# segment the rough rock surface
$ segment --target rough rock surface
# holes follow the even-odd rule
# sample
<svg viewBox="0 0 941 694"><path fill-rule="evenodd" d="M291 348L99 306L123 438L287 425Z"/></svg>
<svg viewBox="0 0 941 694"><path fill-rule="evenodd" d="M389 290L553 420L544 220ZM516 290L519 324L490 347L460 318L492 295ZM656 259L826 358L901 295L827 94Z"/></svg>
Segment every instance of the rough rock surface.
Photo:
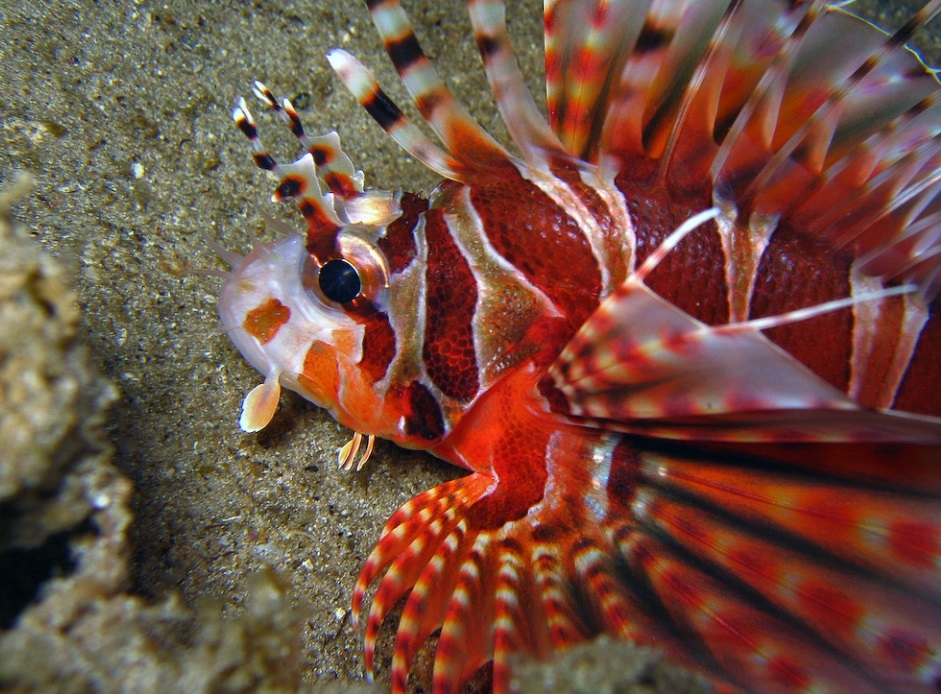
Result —
<svg viewBox="0 0 941 694"><path fill-rule="evenodd" d="M218 610L205 608L194 613L174 597L155 602L127 594L130 547L128 534L133 522L130 481L111 464L113 446L107 441L103 426L108 406L116 400L117 390L98 373L78 335L78 309L70 273L9 220L10 203L30 187L28 176L21 175L0 194L0 387L0 561L0 685L22 692L159 691L296 691L301 683L299 652L300 628L283 598L284 591L271 574L254 576L247 608L238 619L223 621Z"/></svg>
<svg viewBox="0 0 941 694"><path fill-rule="evenodd" d="M572 694L653 694L660 692L675 694L697 694L711 690L703 678L670 666L659 651L625 642L619 642L603 636L590 643L576 646L562 654L555 662L548 664L519 661L515 664L511 690L516 694L540 694L546 692L568 692Z"/></svg>
<svg viewBox="0 0 941 694"><path fill-rule="evenodd" d="M112 449L103 435L104 407L116 398L115 389L89 366L87 350L77 342L78 308L70 274L11 223L9 216L11 202L26 193L31 185L28 175L20 175L0 196L0 326L0 467L0 505L13 511L0 516L0 551L16 548L27 550L37 547L56 534L75 527L97 509L106 511L126 505L129 487L115 472L104 467ZM130 519L126 516L110 519L122 536Z"/></svg>

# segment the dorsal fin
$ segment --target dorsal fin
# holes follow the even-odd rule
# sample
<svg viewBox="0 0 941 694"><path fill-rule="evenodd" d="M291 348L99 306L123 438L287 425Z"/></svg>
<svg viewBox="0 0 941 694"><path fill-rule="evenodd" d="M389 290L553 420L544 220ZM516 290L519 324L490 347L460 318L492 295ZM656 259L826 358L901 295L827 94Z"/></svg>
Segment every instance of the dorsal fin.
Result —
<svg viewBox="0 0 941 694"><path fill-rule="evenodd" d="M420 131L404 114L401 110L384 92L373 75L351 55L342 49L334 49L326 55L332 67L350 91L368 113L399 145L432 170L451 180L461 181L465 179L463 171L465 167L449 153L443 150Z"/></svg>
<svg viewBox="0 0 941 694"><path fill-rule="evenodd" d="M559 156L566 153L566 149L539 111L531 93L525 83L508 35L504 4L497 0L477 0L468 3L468 11L489 83L502 118L513 141L531 165L538 165L545 161L547 155Z"/></svg>
<svg viewBox="0 0 941 694"><path fill-rule="evenodd" d="M391 61L423 117L453 156L469 168L478 170L483 173L494 168L502 168L512 160L512 156L476 122L446 86L424 53L408 19L398 0L368 0L367 4L375 25L383 41Z"/></svg>
<svg viewBox="0 0 941 694"><path fill-rule="evenodd" d="M937 78L905 44L914 30L928 22L941 8L940 0L933 0L892 35L822 0L801 3L751 0L654 0L629 4L600 0L555 0L546 6L547 89L550 123L568 150L591 163L612 162L621 179L644 185L662 185L675 194L706 193L724 208L734 210L743 229L773 218L778 229L786 227L866 259L864 270L888 282L916 282L930 301L941 291L941 257L936 220L941 189L938 107L941 96Z"/></svg>

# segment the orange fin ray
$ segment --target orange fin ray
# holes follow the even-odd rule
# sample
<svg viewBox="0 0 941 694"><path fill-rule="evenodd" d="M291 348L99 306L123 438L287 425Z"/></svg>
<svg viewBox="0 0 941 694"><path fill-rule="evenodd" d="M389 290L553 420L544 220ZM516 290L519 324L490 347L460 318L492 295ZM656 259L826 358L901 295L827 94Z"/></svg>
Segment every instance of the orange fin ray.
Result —
<svg viewBox="0 0 941 694"><path fill-rule="evenodd" d="M665 605L673 605L679 619L703 622L691 625L718 658L751 648L801 653L800 640L814 644L812 652L790 660L792 669L807 663L815 674L830 673L841 688L868 676L866 668L878 673L876 681L915 688L938 670L941 606L937 577L941 552L941 509L937 499L918 490L888 491L879 486L845 484L809 468L798 470L765 462L754 468L751 459L736 456L688 458L666 450L644 456L642 480L632 508L643 529L632 550L641 561ZM794 634L804 631L799 641L773 644L777 634ZM836 669L820 661L821 655L843 664ZM779 627L758 628L763 620L779 621ZM667 546L649 538L670 538ZM860 691L881 688L870 683Z"/></svg>
<svg viewBox="0 0 941 694"><path fill-rule="evenodd" d="M756 687L771 687L766 691L825 691L884 692L884 687L874 686L835 652L825 650L822 644L803 633L785 616L753 600L748 592L740 593L686 556L678 555L669 547L648 536L640 535L628 551L636 557L633 562L664 606L676 632L689 650L697 654L703 665L719 682L749 691Z"/></svg>
<svg viewBox="0 0 941 694"><path fill-rule="evenodd" d="M405 689L407 673L418 650L433 631L443 624L449 603L439 598L443 595L451 595L455 590L460 569L472 543L472 538L468 537L466 520L462 520L453 527L450 533L440 544L440 548L426 565L412 588L403 610L396 634L392 666L393 676L393 689Z"/></svg>
<svg viewBox="0 0 941 694"><path fill-rule="evenodd" d="M457 509L452 508L440 516L433 519L424 512L415 517L421 521L421 530L410 544L400 552L390 564L372 600L366 622L365 641L365 656L367 672L372 672L374 647L379 628L387 613L401 597L414 586L422 572L433 556L437 556L444 539L448 537L458 518Z"/></svg>
<svg viewBox="0 0 941 694"><path fill-rule="evenodd" d="M443 513L454 505L454 492L462 486L456 481L438 486L414 498L410 502L399 508L387 522L377 544L364 564L354 590L352 605L353 623L358 624L366 589L373 579L385 570L401 552L405 550L420 533L428 519Z"/></svg>
<svg viewBox="0 0 941 694"><path fill-rule="evenodd" d="M854 574L876 579L885 590L907 587L926 600L941 605L941 586L936 582L941 541L941 510L936 497L908 484L851 482L810 467L817 452L807 448L805 466L793 468L770 461L744 469L748 457L723 453L695 457L656 451L646 455L642 472L650 488L637 509L659 531L685 535L684 544L698 544L697 556L707 556L706 549L724 562L735 561L733 547L751 548L739 556L761 557L760 545L776 545L782 557L771 560L782 570L793 562L794 570ZM751 529L735 518L749 518ZM782 597L794 598L779 587Z"/></svg>
<svg viewBox="0 0 941 694"><path fill-rule="evenodd" d="M495 615L494 621L493 670L494 690L505 690L509 688L512 673L509 660L518 654L528 652L538 657L545 652L545 622L541 621L541 611L529 606L533 604L531 567L525 548L513 538L501 541L496 560Z"/></svg>
<svg viewBox="0 0 941 694"><path fill-rule="evenodd" d="M494 577L499 569L496 565L494 549L495 540L492 532L482 532L475 537L471 548L461 565L456 584L448 602L448 607L438 640L433 671L433 691L455 691L492 657L495 616Z"/></svg>
<svg viewBox="0 0 941 694"><path fill-rule="evenodd" d="M385 525L382 536L363 567L354 589L353 604L353 622L357 625L367 590L374 579L385 571L371 604L366 622L365 655L367 673L372 673L376 637L379 628L388 611L404 593L418 584L420 590L409 597L409 602L415 599L415 606L406 609L407 616L413 614L422 598L421 586L433 581L440 582L444 573L425 569L432 563L445 561L440 556L442 547L446 547L465 532L460 526L467 504L478 498L484 487L479 480L464 478L443 484L416 497L399 509ZM413 621L406 621L406 628L401 630L397 639L394 673L407 673L414 651L421 643L413 643L421 633L431 633L425 626L436 614L434 610ZM434 605L435 594L426 598ZM462 552L460 543L455 552Z"/></svg>
<svg viewBox="0 0 941 694"><path fill-rule="evenodd" d="M404 692L409 665L421 643L440 626L433 676L435 691L454 691L492 658L494 691L506 691L512 675L507 657L511 652L546 657L556 649L605 633L662 649L677 662L708 674L716 685L748 689L775 683L784 690L929 691L941 668L941 587L941 503L936 488L918 486L918 470L931 476L934 447L899 469L870 446L856 464L821 444L781 448L779 457L765 445L755 457L747 446L721 444L707 450L574 428L562 432L547 463L551 474L542 495L521 518L487 516L488 527L474 527L474 504L497 491L481 472L446 484L447 494L468 500L450 511L458 521L432 521L451 529L427 533L428 542L396 563L414 563L407 570L394 567L379 583L384 603L411 587L397 641L392 674L393 692Z"/></svg>

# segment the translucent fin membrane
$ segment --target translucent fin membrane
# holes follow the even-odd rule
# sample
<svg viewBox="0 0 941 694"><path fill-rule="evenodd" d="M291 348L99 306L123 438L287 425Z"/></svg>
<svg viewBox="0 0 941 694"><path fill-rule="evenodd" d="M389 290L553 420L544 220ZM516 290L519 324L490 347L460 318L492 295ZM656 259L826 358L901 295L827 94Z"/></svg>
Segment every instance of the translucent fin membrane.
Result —
<svg viewBox="0 0 941 694"><path fill-rule="evenodd" d="M733 210L742 229L760 226L768 221L866 258L864 270L889 282L915 282L929 301L941 290L937 224L922 224L938 211L941 119L939 84L904 42L939 11L939 2L933 0L892 35L822 1L797 3L769 0L656 0L635 3L559 0L546 4L547 86L550 122L566 147L587 161L615 166L620 180L665 186L676 194L709 194L724 208Z"/></svg>
<svg viewBox="0 0 941 694"><path fill-rule="evenodd" d="M390 136L406 151L430 168L446 178L459 181L463 180L461 163L445 152L417 129L382 90L372 74L347 52L340 49L333 49L327 56L332 67L350 91L363 107Z"/></svg>
<svg viewBox="0 0 941 694"><path fill-rule="evenodd" d="M344 82L374 119L412 155L452 180L467 181L474 176L489 176L495 170L512 164L514 158L482 128L474 120L446 87L425 55L400 4L395 0L367 2L375 25L382 38L392 62L423 117L445 146L445 153L432 144L412 126L399 109L379 87L374 78L347 53L335 49L330 55L331 62Z"/></svg>
<svg viewBox="0 0 941 694"><path fill-rule="evenodd" d="M564 414L606 429L671 438L706 441L900 441L941 444L941 420L890 410L878 413L865 408L764 338L762 331L895 296L917 294L918 288L913 284L878 289L761 318L708 326L656 295L643 282L680 242L721 213L717 207L692 216L658 245L620 287L606 298L568 343L546 375L544 384L564 400Z"/></svg>
<svg viewBox="0 0 941 694"><path fill-rule="evenodd" d="M503 165L510 156L468 113L445 85L425 55L398 0L386 0L379 2L373 1L367 3L375 25L384 43L391 61L422 115L449 150L468 165L484 168Z"/></svg>
<svg viewBox="0 0 941 694"><path fill-rule="evenodd" d="M279 164L261 142L255 121L244 99L240 99L232 114L237 126L250 140L256 165L272 174L279 181L272 200L278 201L293 198L308 224L308 249L325 256L332 255L335 235L342 226L358 223L380 226L388 224L401 214L397 195L383 191L364 191L364 173L355 169L350 159L341 148L339 137L334 130L318 137L306 134L301 118L288 99L278 101L265 85L256 81L253 87L254 94L271 110L279 114L305 149L305 154L291 164ZM321 178L329 192L322 192Z"/></svg>
<svg viewBox="0 0 941 694"><path fill-rule="evenodd" d="M937 580L941 546L941 512L931 450L905 451L904 463L894 464L875 448L838 449L815 446L761 449L756 457L745 447L694 451L673 445L631 445L610 434L580 435L578 445L561 433L550 461L553 477L543 499L522 518L490 518L491 529L473 526L473 507L487 498L488 479L476 473L424 493L401 508L388 523L357 584L354 606L357 615L367 587L383 570L367 625L367 667L371 673L378 626L395 600L408 593L397 635L392 667L392 691L404 693L411 660L431 633L440 627L433 674L434 691L456 691L492 657L494 692L509 691L511 653L543 657L602 632L665 650L672 660L707 674L716 686L758 691L841 692L932 691L939 668L941 593Z"/></svg>
<svg viewBox="0 0 941 694"><path fill-rule="evenodd" d="M468 10L489 82L502 118L514 142L530 164L539 165L550 155L561 156L567 153L558 137L554 134L543 116L539 111L520 71L507 31L504 4L498 0L470 0L468 4Z"/></svg>

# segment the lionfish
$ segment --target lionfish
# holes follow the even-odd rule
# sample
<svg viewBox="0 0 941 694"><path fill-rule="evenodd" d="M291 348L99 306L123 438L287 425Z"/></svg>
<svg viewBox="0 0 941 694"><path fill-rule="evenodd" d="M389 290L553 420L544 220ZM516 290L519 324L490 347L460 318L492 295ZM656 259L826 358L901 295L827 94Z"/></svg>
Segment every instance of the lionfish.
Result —
<svg viewBox="0 0 941 694"><path fill-rule="evenodd" d="M890 35L835 5L783 0L545 0L546 119L525 84L510 44L502 0L468 0L467 8L496 104L515 148L512 153L477 124L446 86L426 57L398 0L366 0L393 64L439 145L412 123L350 54L334 49L327 59L362 106L399 145L445 179L428 196L368 190L334 133L308 136L293 105L256 82L255 95L285 120L306 151L295 163L278 163L265 148L244 99L233 111L236 124L251 141L255 163L279 180L274 199L295 199L308 230L237 256L218 303L223 325L241 352L266 379L244 399L240 425L251 432L268 424L284 386L323 407L357 433L340 455L348 466L379 437L432 454L471 472L414 497L390 517L353 590L353 620L360 620L367 591L378 581L365 621L365 665L371 677L378 627L398 600L405 600L392 653L392 691L404 692L413 657L438 629L432 679L435 692L455 691L490 662L494 691L508 690L514 653L543 658L602 633L661 649L677 664L702 673L722 691L936 691L941 681L941 399L941 86L905 42L941 8L935 0Z"/></svg>

